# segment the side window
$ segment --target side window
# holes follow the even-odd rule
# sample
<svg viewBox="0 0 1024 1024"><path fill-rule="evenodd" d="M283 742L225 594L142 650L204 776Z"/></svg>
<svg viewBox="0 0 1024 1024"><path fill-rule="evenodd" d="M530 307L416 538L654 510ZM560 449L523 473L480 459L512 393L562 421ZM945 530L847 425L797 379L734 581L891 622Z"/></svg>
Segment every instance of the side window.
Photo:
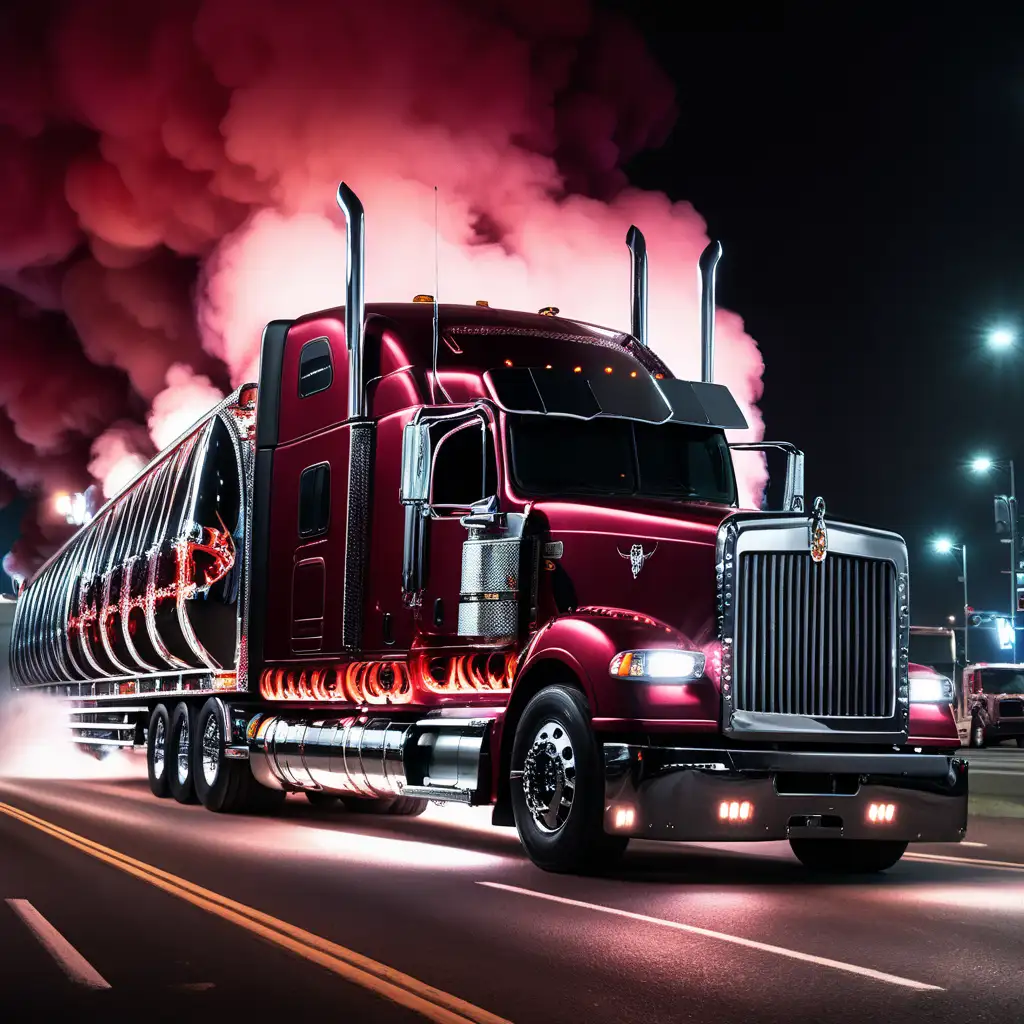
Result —
<svg viewBox="0 0 1024 1024"><path fill-rule="evenodd" d="M299 503L298 524L299 536L305 539L318 536L327 532L330 521L330 466L327 462L306 468L301 474L299 488Z"/></svg>
<svg viewBox="0 0 1024 1024"><path fill-rule="evenodd" d="M437 431L441 436L434 441L431 480L431 505L436 508L452 507L456 510L463 510L495 493L497 489L497 473L493 439L489 427L482 425L481 420L475 418L454 427L438 424L430 432Z"/></svg>
<svg viewBox="0 0 1024 1024"><path fill-rule="evenodd" d="M333 370L331 349L329 340L325 337L313 340L304 344L300 352L298 378L298 393L300 398L305 398L325 390L330 387L333 381Z"/></svg>

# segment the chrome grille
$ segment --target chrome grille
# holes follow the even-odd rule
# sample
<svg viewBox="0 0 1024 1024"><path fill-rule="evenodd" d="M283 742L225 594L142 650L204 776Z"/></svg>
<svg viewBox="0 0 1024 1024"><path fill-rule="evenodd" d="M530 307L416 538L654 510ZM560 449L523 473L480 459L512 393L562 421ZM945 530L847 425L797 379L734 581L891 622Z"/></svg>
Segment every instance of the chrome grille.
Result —
<svg viewBox="0 0 1024 1024"><path fill-rule="evenodd" d="M822 563L814 563L808 552L775 552L744 552L739 558L734 662L735 670L735 708L740 711L824 717L889 718L894 714L896 691L896 570L890 561L830 553Z"/></svg>

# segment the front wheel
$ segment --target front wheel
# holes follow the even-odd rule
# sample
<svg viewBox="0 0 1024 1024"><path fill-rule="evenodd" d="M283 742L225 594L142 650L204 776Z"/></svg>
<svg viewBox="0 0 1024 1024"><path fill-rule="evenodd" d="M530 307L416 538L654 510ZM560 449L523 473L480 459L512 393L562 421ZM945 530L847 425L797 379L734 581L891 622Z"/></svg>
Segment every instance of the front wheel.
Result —
<svg viewBox="0 0 1024 1024"><path fill-rule="evenodd" d="M511 797L517 832L532 861L542 869L554 872L596 871L618 861L628 845L628 838L604 833L604 774L601 748L590 726L587 702L578 690L555 684L539 691L528 703L516 728L511 759Z"/></svg>
<svg viewBox="0 0 1024 1024"><path fill-rule="evenodd" d="M809 839L791 839L790 844L793 852L804 866L814 871L838 874L862 874L882 872L894 866L902 857L908 846L907 842L877 840Z"/></svg>
<svg viewBox="0 0 1024 1024"><path fill-rule="evenodd" d="M985 747L985 730L984 725L980 719L976 716L972 719L970 735L970 747L977 749Z"/></svg>

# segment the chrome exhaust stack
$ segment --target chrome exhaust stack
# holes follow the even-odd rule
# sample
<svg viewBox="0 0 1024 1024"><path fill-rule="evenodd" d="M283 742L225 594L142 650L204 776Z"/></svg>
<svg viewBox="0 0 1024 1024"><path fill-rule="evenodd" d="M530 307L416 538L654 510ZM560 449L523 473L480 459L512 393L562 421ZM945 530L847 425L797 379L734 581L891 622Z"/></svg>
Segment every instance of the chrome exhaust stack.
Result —
<svg viewBox="0 0 1024 1024"><path fill-rule="evenodd" d="M366 400L364 374L365 301L364 286L365 253L364 236L364 208L355 193L343 182L338 186L337 201L347 220L345 330L349 361L348 410L350 424L345 569L342 603L342 646L348 651L359 651L362 647L364 616L364 595L367 560L375 427L373 421L366 418Z"/></svg>
<svg viewBox="0 0 1024 1024"><path fill-rule="evenodd" d="M722 255L722 247L719 241L712 241L706 247L700 257L698 265L701 283L701 381L711 384L714 380L714 339L715 317L715 279L717 265Z"/></svg>
<svg viewBox="0 0 1024 1024"><path fill-rule="evenodd" d="M349 354L349 417L355 419L363 418L365 414L365 391L363 379L364 329L365 309L364 271L365 265L364 222L364 208L356 195L343 181L338 187L337 202L347 221L345 326L346 342Z"/></svg>
<svg viewBox="0 0 1024 1024"><path fill-rule="evenodd" d="M649 347L648 332L648 287L647 254L645 238L636 226L631 226L626 237L626 243L631 255L631 333L641 346Z"/></svg>

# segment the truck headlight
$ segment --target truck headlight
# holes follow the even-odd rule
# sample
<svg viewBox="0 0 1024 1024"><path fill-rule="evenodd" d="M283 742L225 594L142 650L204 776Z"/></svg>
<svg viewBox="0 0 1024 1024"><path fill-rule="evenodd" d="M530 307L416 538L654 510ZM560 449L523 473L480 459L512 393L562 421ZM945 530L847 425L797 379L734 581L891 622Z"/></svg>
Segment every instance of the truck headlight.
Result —
<svg viewBox="0 0 1024 1024"><path fill-rule="evenodd" d="M914 703L952 703L955 698L953 683L949 678L936 675L934 676L912 676L909 680L909 693L910 701Z"/></svg>
<svg viewBox="0 0 1024 1024"><path fill-rule="evenodd" d="M682 682L699 678L704 674L705 658L704 653L672 649L648 649L620 652L612 660L609 667L610 674L615 677L657 682Z"/></svg>

